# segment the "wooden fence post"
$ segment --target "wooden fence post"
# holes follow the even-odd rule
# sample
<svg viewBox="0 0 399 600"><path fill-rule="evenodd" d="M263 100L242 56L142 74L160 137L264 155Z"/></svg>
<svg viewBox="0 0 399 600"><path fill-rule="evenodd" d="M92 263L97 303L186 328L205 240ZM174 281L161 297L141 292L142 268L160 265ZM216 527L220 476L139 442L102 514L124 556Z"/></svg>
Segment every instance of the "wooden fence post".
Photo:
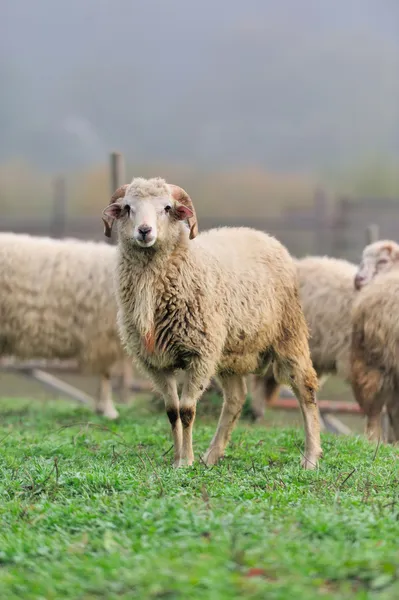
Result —
<svg viewBox="0 0 399 600"><path fill-rule="evenodd" d="M375 242L378 241L379 237L379 229L378 225L374 224L371 224L367 227L366 232L366 244L370 244Z"/></svg>
<svg viewBox="0 0 399 600"><path fill-rule="evenodd" d="M67 205L66 182L64 176L59 176L54 179L53 186L53 212L52 221L50 227L51 228L50 235L56 238L61 238L65 236L66 230Z"/></svg>
<svg viewBox="0 0 399 600"><path fill-rule="evenodd" d="M112 195L115 191L118 188L126 183L125 178L125 168L123 156L120 152L112 152L110 156L110 194ZM109 244L116 244L116 239L114 231L110 239L109 237L107 240Z"/></svg>
<svg viewBox="0 0 399 600"><path fill-rule="evenodd" d="M112 152L110 155L110 194L112 195L116 190L118 188L126 183L125 172L125 166L123 156L120 152ZM120 395L120 401L127 404L131 390L132 366L132 361L126 357L122 363ZM113 232L112 237L108 239L108 243L113 244L117 243L115 232Z"/></svg>

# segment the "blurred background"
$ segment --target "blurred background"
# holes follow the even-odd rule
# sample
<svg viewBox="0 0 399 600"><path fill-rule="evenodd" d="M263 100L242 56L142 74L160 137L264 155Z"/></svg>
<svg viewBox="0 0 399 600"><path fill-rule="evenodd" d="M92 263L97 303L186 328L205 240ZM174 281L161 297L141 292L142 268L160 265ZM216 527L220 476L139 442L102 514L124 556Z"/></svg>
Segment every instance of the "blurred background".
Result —
<svg viewBox="0 0 399 600"><path fill-rule="evenodd" d="M2 0L0 7L0 230L24 231L37 234L102 239L101 211L110 197L109 154L113 149L123 153L127 175L160 176L187 189L196 205L202 229L221 224L249 224L273 233L296 255L325 253L358 261L368 223L379 224L381 237L398 239L399 211L399 5L398 0L108 0Z"/></svg>

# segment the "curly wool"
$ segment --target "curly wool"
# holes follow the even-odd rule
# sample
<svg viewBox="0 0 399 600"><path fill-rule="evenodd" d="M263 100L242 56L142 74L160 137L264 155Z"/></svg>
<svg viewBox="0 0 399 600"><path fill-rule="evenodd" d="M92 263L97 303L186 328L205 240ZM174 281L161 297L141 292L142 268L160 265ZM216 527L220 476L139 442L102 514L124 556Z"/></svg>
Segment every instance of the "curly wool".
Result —
<svg viewBox="0 0 399 600"><path fill-rule="evenodd" d="M399 285L399 245L391 240L380 240L365 247L355 280L355 284L359 291L353 306L352 323L353 327L351 349L351 382L354 395L366 416L366 433L370 440L378 440L383 435L388 434L388 441L399 440L399 370L398 366L399 332L397 316ZM390 419L391 431L381 432L381 416L385 406Z"/></svg>
<svg viewBox="0 0 399 600"><path fill-rule="evenodd" d="M309 345L313 364L318 374L337 374L345 380L349 379L349 357L351 334L351 311L356 292L354 288L354 278L356 271L356 266L349 261L327 257L307 257L296 261L298 272L301 302L310 333Z"/></svg>
<svg viewBox="0 0 399 600"><path fill-rule="evenodd" d="M106 244L73 240L57 240L10 233L0 233L0 355L13 355L22 359L77 359L81 370L99 374L109 372L111 367L124 356L118 335L116 323L116 305L112 285L112 280L116 258L116 249Z"/></svg>
<svg viewBox="0 0 399 600"><path fill-rule="evenodd" d="M381 275L372 281L360 291L353 306L352 320L353 326L351 357L352 376L356 385L361 385L364 398L360 405L367 404L375 394L383 390L388 391L399 390L399 364L398 360L399 336L398 302L399 294L399 272L395 270Z"/></svg>
<svg viewBox="0 0 399 600"><path fill-rule="evenodd" d="M150 269L143 269L137 258L137 252L122 247L118 270L120 312L119 319L122 338L129 353L148 368L173 370L186 367L192 354L205 353L216 360L219 372L231 372L245 374L256 371L261 365L266 348L282 354L293 332L302 331L301 344L296 348L298 358L307 355L307 330L299 303L295 267L287 250L275 239L263 233L246 228L221 228L202 233L188 244L187 231L183 226L180 240L166 264L160 252L159 262L154 258Z"/></svg>

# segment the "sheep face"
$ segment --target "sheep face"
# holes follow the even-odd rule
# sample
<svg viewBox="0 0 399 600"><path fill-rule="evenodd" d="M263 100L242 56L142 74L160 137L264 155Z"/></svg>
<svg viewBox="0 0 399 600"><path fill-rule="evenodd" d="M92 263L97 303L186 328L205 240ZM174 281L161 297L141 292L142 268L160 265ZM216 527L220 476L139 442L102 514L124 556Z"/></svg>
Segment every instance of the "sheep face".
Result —
<svg viewBox="0 0 399 600"><path fill-rule="evenodd" d="M354 280L355 289L359 290L370 282L377 275L391 270L394 268L399 268L399 245L392 241L379 241L365 247L362 254L362 259Z"/></svg>
<svg viewBox="0 0 399 600"><path fill-rule="evenodd" d="M110 235L112 224L115 219L118 224L119 239L139 248L150 248L158 244L178 238L181 230L179 222L187 219L190 226L190 221L194 219L194 223L190 228L190 237L196 237L191 233L196 223L195 212L190 199L184 190L175 186L169 185L162 179L153 179L147 180L136 177L131 184L118 189L114 195L110 205L103 211L103 219L105 226L105 235Z"/></svg>

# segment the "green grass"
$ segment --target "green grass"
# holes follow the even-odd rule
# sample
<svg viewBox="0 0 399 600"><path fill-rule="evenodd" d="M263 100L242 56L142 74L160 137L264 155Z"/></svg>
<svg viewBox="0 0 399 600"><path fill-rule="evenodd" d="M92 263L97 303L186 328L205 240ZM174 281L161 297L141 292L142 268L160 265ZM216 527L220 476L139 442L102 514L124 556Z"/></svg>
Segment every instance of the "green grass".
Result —
<svg viewBox="0 0 399 600"><path fill-rule="evenodd" d="M343 438L324 436L323 443L325 456L317 472L305 472L298 467L304 436L300 429L268 429L242 424L235 432L223 464L209 469L199 462L192 468L174 471L170 466L170 432L165 416L144 415L131 408L122 409L121 422L110 424L66 403L2 400L0 404L0 598L9 600L96 599L201 599L214 600L236 598L296 600L319 598L388 600L399 598L399 557L398 448L386 447L375 448L359 437ZM205 451L216 425L198 421L195 428L195 455Z"/></svg>

